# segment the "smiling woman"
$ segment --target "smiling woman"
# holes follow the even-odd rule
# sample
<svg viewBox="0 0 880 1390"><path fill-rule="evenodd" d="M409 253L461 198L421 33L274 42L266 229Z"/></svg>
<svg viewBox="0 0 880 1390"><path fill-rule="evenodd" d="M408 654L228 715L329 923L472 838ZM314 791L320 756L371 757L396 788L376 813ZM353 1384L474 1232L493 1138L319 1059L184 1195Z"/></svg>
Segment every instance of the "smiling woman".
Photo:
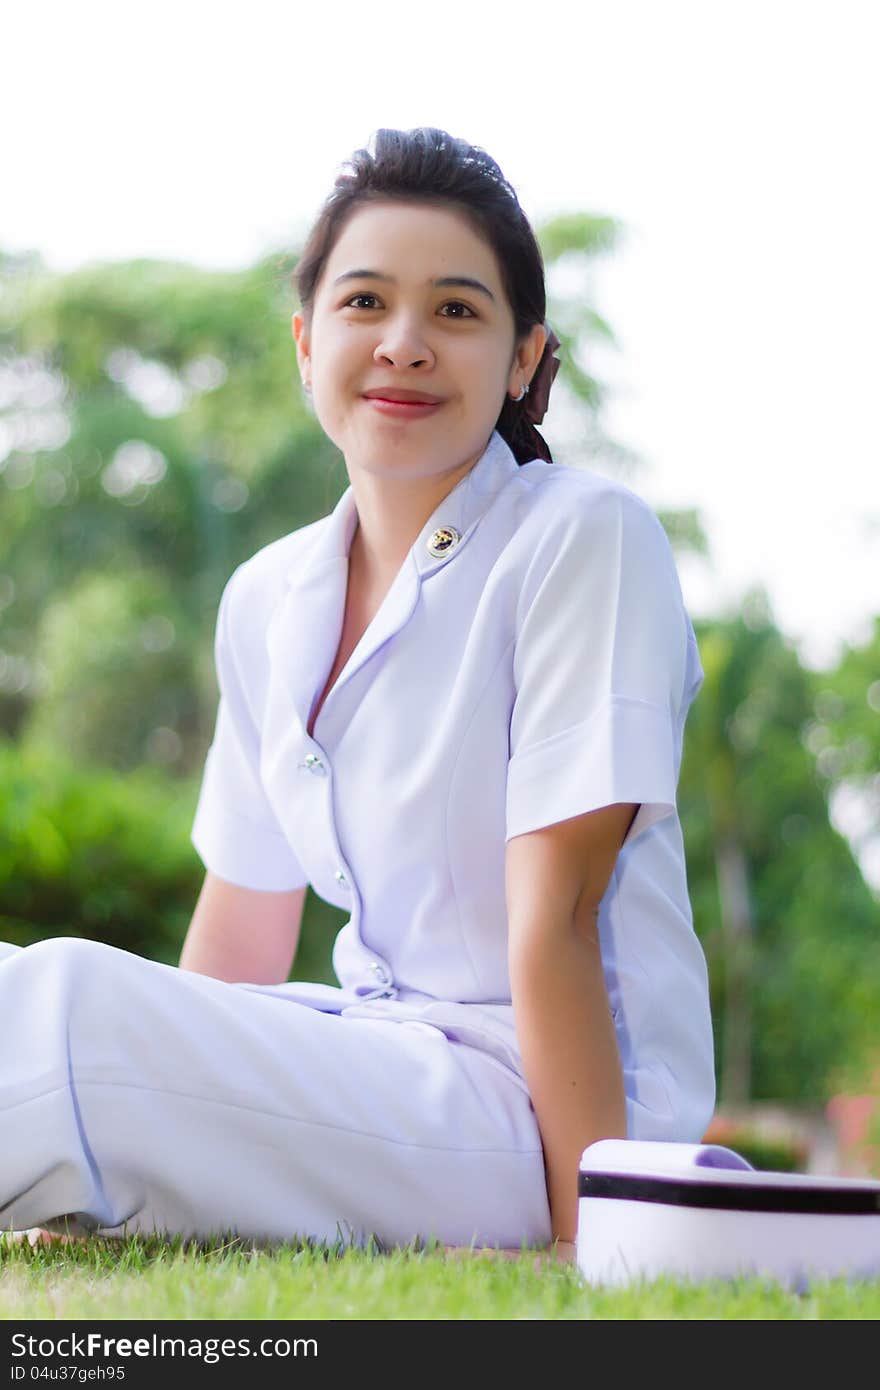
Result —
<svg viewBox="0 0 880 1390"><path fill-rule="evenodd" d="M455 207L413 204L389 198L369 201L341 222L318 283L293 321L301 372L323 429L342 451L350 468L378 487L382 478L406 480L418 491L465 476L483 450L505 400L516 396L532 377L548 337L541 320L518 338L513 310L507 298L497 257L471 219Z"/></svg>
<svg viewBox="0 0 880 1390"><path fill-rule="evenodd" d="M0 1166L2 1223L26 1229L68 1215L104 1235L143 1230L403 1244L436 1236L445 1247L543 1245L572 1250L580 1153L599 1138L699 1140L714 1107L714 1069L705 962L693 928L675 799L686 715L703 675L666 533L642 498L603 476L555 464L538 429L556 369L539 246L512 189L486 152L435 129L378 132L375 151L358 150L322 209L295 272L302 306L291 322L300 370L321 427L342 452L350 483L330 515L275 539L235 569L220 597L214 646L220 698L191 838L207 870L177 969L76 937L0 949L0 1012L21 1064L4 1075L0 1104L8 1118ZM332 951L338 985L289 979L307 886L349 915Z"/></svg>

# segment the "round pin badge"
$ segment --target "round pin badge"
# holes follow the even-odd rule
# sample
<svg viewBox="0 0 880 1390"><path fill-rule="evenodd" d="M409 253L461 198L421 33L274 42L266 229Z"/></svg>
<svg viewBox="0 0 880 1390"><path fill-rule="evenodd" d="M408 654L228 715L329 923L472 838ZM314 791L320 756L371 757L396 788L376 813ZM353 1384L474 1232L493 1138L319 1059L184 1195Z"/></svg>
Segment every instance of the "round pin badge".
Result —
<svg viewBox="0 0 880 1390"><path fill-rule="evenodd" d="M434 557L441 558L447 554L458 542L461 538L461 534L456 528L447 526L436 529L427 543L427 550Z"/></svg>

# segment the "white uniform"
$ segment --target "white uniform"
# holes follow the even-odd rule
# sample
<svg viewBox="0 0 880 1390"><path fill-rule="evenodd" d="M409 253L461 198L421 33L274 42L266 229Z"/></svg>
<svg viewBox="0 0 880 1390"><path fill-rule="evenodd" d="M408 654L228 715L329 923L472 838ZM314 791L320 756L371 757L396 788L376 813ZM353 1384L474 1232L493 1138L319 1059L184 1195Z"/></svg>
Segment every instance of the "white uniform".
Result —
<svg viewBox="0 0 880 1390"><path fill-rule="evenodd" d="M306 884L349 914L332 952L338 984L231 985L142 959L100 943L50 940L11 954L0 966L6 1037L27 1037L25 1073L34 1079L20 1100L41 1116L39 1143L31 1120L11 1126L23 1156L17 1197L0 1192L3 1224L32 1225L63 1211L85 1213L85 1224L268 1235L400 1242L435 1234L448 1243L546 1242L551 1236L539 1132L522 1071L508 977L504 858L508 838L613 802L640 803L600 908L599 927L606 978L624 1068L629 1138L698 1141L714 1107L713 1044L705 958L693 929L676 795L686 713L704 678L666 533L647 503L615 480L537 459L521 467L497 431L479 460L430 516L307 734L309 716L330 672L342 630L349 549L358 517L350 486L330 515L268 544L234 571L220 602L215 649L221 699L191 837L206 867L228 881L259 890L289 890ZM22 1010L41 1000L39 1027Z"/></svg>

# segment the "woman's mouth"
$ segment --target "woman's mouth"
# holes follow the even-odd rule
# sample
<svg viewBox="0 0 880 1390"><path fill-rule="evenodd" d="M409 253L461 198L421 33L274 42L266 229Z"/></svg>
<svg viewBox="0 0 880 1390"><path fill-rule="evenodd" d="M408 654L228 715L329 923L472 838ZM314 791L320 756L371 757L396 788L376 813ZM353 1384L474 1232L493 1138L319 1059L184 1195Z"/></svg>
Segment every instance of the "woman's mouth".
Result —
<svg viewBox="0 0 880 1390"><path fill-rule="evenodd" d="M445 403L441 400L433 402L400 401L377 396L364 396L365 401L380 413L387 416L400 419L417 419L429 415L441 407Z"/></svg>

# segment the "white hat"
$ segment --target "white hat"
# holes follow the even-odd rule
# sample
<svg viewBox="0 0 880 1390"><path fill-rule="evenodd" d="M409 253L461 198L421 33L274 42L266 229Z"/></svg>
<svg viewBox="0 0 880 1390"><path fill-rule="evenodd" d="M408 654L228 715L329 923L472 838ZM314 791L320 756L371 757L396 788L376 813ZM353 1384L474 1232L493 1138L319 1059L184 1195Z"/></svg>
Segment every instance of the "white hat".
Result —
<svg viewBox="0 0 880 1390"><path fill-rule="evenodd" d="M773 1277L792 1288L803 1289L810 1279L843 1276L870 1277L880 1273L880 1182L757 1170L735 1151L716 1145L610 1139L593 1143L583 1152L580 1164L576 1259L581 1272L589 1283L621 1284L668 1274L692 1279L756 1275Z"/></svg>

